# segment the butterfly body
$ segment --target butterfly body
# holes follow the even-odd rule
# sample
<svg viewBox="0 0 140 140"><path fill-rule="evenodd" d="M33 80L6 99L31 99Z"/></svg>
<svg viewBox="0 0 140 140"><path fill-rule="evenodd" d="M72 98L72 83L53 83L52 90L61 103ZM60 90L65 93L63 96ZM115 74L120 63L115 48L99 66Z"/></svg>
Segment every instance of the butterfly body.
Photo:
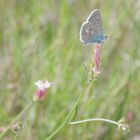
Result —
<svg viewBox="0 0 140 140"><path fill-rule="evenodd" d="M101 34L97 34L96 36L90 35L93 36L86 41L82 43L85 45L88 45L96 43L99 44L105 43L104 42L106 38L106 36Z"/></svg>
<svg viewBox="0 0 140 140"><path fill-rule="evenodd" d="M80 38L81 42L85 45L96 44L100 44L104 42L106 38L106 37L103 32L102 21L101 22L101 17L100 13L98 9L97 9L92 12L91 13L87 19L82 25L80 31Z"/></svg>

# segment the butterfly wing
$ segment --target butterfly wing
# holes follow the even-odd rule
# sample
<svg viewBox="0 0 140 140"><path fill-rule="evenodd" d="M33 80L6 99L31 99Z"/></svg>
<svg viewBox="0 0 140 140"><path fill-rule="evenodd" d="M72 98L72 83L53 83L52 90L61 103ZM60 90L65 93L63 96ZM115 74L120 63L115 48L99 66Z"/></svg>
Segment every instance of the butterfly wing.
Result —
<svg viewBox="0 0 140 140"><path fill-rule="evenodd" d="M80 32L80 37L81 43L82 41L84 45L88 45L93 43L94 42L94 38L96 37L97 32L95 28L95 26L93 26L93 24L89 22L84 22L81 27Z"/></svg>
<svg viewBox="0 0 140 140"><path fill-rule="evenodd" d="M82 24L80 31L80 37L81 43L82 41L84 45L87 45L96 43L100 41L102 41L103 35L103 30L102 26L101 17L100 13L98 9L97 9L92 12L91 13L88 18L87 21Z"/></svg>
<svg viewBox="0 0 140 140"><path fill-rule="evenodd" d="M103 35L103 29L101 17L100 11L98 9L94 9L96 10L92 11L87 20L87 22L92 24L93 27L94 25L94 30L96 30L96 33L99 35Z"/></svg>

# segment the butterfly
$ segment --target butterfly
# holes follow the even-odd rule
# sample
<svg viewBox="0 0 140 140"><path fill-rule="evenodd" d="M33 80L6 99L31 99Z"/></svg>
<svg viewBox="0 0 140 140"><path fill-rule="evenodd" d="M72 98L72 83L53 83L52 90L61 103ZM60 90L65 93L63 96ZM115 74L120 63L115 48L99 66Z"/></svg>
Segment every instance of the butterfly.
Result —
<svg viewBox="0 0 140 140"><path fill-rule="evenodd" d="M102 24L101 17L99 10L100 9L96 9L94 10L93 10L85 22L83 22L83 23L80 30L80 40L83 44L83 45L87 46L85 45L96 44L102 44L105 40L108 37L106 36L105 36L103 32L103 28Z"/></svg>

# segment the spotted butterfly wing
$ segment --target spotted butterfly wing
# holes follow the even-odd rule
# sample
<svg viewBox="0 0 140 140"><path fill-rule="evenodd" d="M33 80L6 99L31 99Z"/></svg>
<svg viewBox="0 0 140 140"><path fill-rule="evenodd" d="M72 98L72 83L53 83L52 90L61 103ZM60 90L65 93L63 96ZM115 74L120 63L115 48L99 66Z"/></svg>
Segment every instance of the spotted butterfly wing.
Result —
<svg viewBox="0 0 140 140"><path fill-rule="evenodd" d="M80 32L80 39L83 44L86 45L97 43L102 43L104 41L104 37L102 24L101 17L100 13L98 9L97 9L93 11L92 11L88 18L87 17L87 21L84 22L81 27Z"/></svg>
<svg viewBox="0 0 140 140"><path fill-rule="evenodd" d="M94 25L94 31L95 29L97 34L102 34L103 36L103 29L101 17L100 13L98 9L97 9L93 11L89 16L87 20L87 22L91 23L92 25L93 27Z"/></svg>

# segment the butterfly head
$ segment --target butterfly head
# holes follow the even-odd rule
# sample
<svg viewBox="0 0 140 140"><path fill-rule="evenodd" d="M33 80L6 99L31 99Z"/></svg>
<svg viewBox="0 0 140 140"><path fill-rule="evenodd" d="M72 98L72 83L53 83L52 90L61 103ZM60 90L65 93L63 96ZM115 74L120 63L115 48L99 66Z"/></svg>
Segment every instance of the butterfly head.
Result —
<svg viewBox="0 0 140 140"><path fill-rule="evenodd" d="M108 37L106 36L108 35L103 35L102 43L104 43Z"/></svg>
<svg viewBox="0 0 140 140"><path fill-rule="evenodd" d="M107 35L104 35L104 40L105 40L109 37Z"/></svg>

